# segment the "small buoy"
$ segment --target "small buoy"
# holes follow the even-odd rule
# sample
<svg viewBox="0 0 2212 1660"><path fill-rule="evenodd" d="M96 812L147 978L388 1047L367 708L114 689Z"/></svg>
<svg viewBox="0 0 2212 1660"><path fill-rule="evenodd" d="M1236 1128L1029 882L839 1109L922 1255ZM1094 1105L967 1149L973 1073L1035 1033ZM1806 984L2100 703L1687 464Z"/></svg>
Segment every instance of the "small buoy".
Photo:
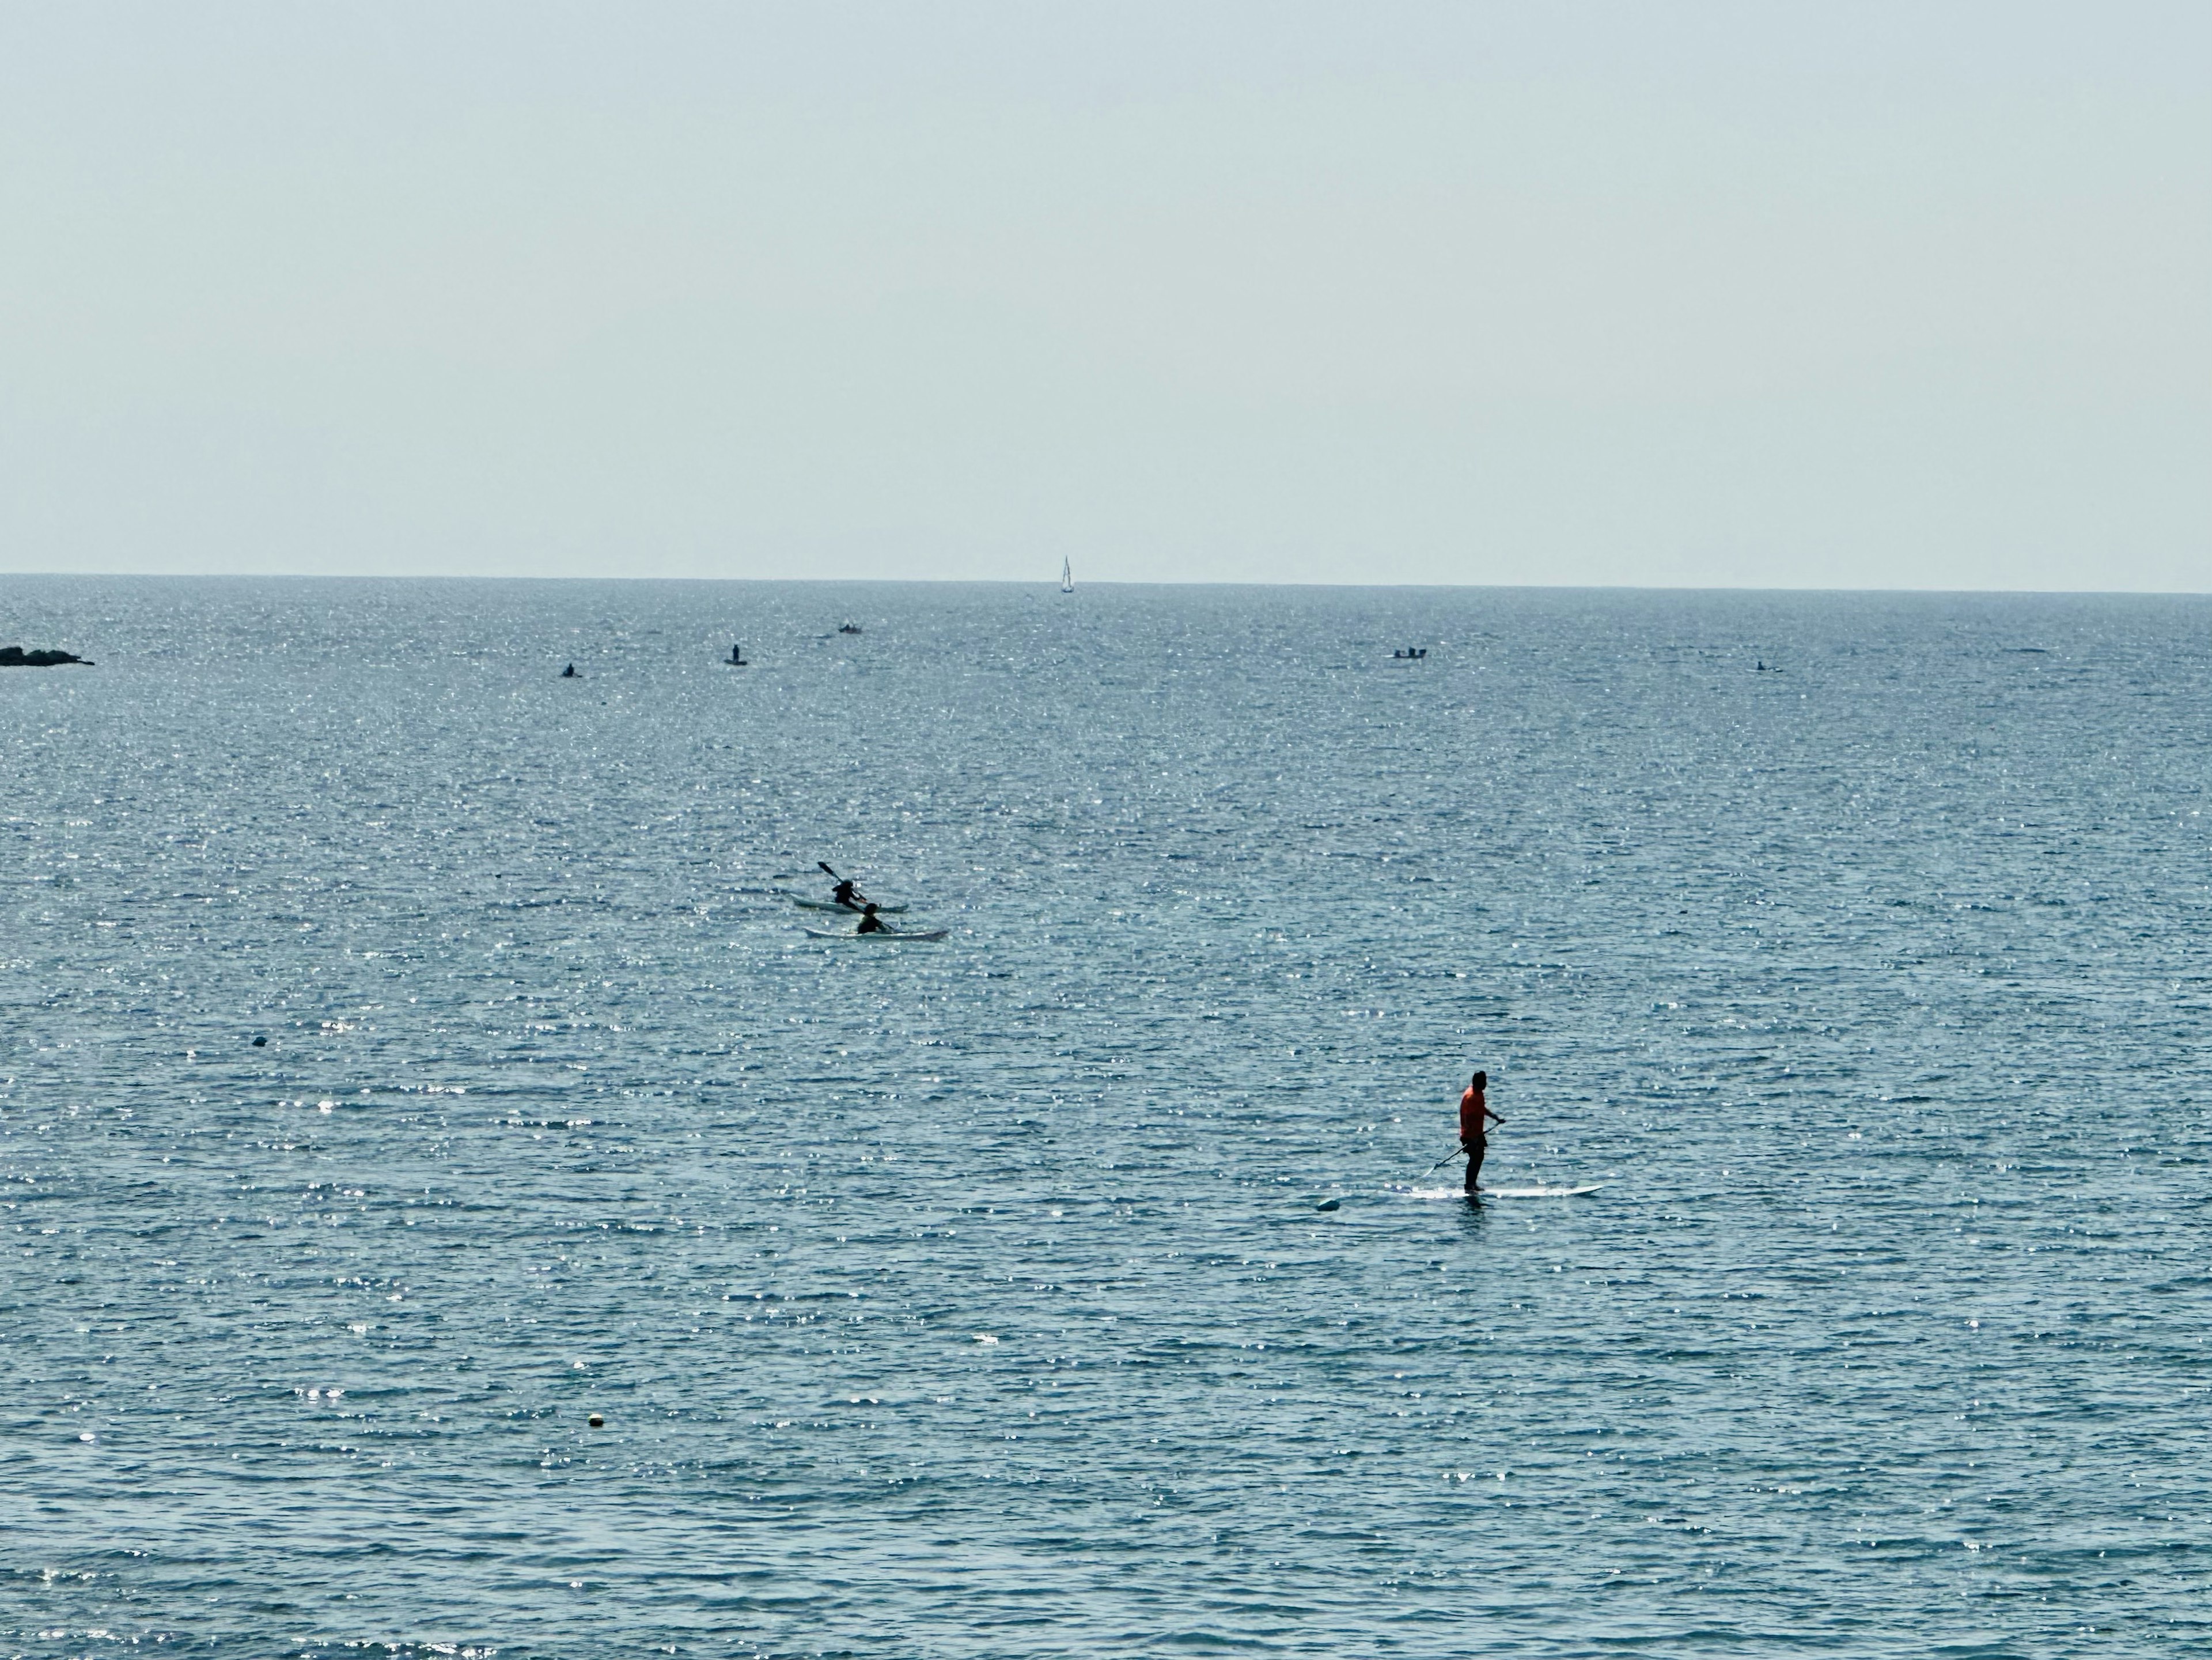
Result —
<svg viewBox="0 0 2212 1660"><path fill-rule="evenodd" d="M252 1047L265 1047L267 1040L264 1036L258 1035L252 1039Z"/></svg>
<svg viewBox="0 0 2212 1660"><path fill-rule="evenodd" d="M588 1416L587 1422L589 1426L597 1429L604 1426L604 1418L600 1414L593 1413Z"/></svg>
<svg viewBox="0 0 2212 1660"><path fill-rule="evenodd" d="M1318 1210L1326 1212L1338 1210L1340 1207L1341 1200L1336 1197L1331 1197L1320 1202L1317 1207Z"/></svg>

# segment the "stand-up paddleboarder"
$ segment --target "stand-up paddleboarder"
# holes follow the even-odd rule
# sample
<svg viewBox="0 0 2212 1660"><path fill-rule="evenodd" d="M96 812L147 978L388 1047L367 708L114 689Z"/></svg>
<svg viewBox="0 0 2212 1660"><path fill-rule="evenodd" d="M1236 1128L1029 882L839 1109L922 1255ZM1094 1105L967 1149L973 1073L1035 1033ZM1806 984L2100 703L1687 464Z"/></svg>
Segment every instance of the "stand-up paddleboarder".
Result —
<svg viewBox="0 0 2212 1660"><path fill-rule="evenodd" d="M1485 1098L1487 1079L1486 1071L1476 1071L1460 1100L1460 1139L1467 1157L1465 1191L1469 1197L1479 1196L1479 1173L1487 1147L1485 1119L1501 1124L1504 1121L1487 1109Z"/></svg>

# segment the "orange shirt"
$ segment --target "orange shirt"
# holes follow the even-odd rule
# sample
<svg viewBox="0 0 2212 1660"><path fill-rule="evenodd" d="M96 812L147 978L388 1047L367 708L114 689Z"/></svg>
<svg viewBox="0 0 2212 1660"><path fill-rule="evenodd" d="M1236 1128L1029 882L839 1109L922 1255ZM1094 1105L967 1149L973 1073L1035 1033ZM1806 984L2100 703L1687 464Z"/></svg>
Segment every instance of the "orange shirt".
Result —
<svg viewBox="0 0 2212 1660"><path fill-rule="evenodd" d="M1485 1095L1470 1085L1463 1093L1460 1104L1460 1136L1463 1142L1479 1142L1485 1140L1484 1117L1486 1108Z"/></svg>

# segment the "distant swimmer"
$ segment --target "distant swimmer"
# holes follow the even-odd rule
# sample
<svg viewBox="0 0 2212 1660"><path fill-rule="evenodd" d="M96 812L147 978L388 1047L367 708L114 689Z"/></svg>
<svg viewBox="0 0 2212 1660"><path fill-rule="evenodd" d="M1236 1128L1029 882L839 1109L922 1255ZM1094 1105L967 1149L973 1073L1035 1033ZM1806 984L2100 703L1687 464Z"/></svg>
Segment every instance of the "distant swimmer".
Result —
<svg viewBox="0 0 2212 1660"><path fill-rule="evenodd" d="M1501 1124L1504 1121L1487 1109L1485 1098L1486 1072L1476 1071L1460 1100L1460 1140L1467 1156L1466 1193L1470 1196L1478 1195L1480 1171L1487 1148L1485 1120Z"/></svg>
<svg viewBox="0 0 2212 1660"><path fill-rule="evenodd" d="M570 662L559 678L580 678L574 663Z"/></svg>
<svg viewBox="0 0 2212 1660"><path fill-rule="evenodd" d="M877 904L869 902L865 906L861 919L857 927L856 933L862 934L889 931L878 916Z"/></svg>

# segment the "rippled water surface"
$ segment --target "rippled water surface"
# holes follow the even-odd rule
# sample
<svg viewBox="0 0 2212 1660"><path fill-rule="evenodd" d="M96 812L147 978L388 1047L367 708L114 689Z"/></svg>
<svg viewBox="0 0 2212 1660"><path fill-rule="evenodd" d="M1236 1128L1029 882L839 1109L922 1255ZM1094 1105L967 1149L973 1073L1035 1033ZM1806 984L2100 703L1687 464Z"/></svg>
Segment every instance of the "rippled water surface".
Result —
<svg viewBox="0 0 2212 1660"><path fill-rule="evenodd" d="M2212 601L1395 591L5 580L0 642L76 649L96 668L0 671L0 1653L592 1655L2202 1655L2212 1644L2208 771ZM1589 1198L1465 1204L1441 1171L1464 1073L1492 1072L1496 1179L1602 1182ZM817 941L779 890L822 891L821 859L951 933L941 945Z"/></svg>

